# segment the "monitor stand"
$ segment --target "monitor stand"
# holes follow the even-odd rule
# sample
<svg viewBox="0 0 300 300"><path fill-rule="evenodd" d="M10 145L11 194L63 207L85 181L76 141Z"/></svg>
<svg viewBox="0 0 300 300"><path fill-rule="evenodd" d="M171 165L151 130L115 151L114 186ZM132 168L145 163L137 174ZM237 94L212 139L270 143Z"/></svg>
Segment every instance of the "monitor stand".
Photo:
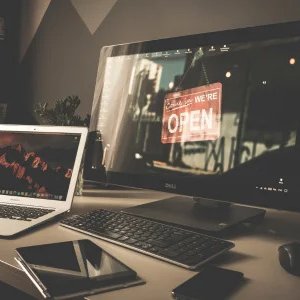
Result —
<svg viewBox="0 0 300 300"><path fill-rule="evenodd" d="M174 197L124 209L123 212L138 216L141 216L149 219L156 220L166 223L171 223L193 230L212 235L219 236L224 234L233 227L242 223L255 223L262 220L266 210L228 203L227 202L181 196Z"/></svg>

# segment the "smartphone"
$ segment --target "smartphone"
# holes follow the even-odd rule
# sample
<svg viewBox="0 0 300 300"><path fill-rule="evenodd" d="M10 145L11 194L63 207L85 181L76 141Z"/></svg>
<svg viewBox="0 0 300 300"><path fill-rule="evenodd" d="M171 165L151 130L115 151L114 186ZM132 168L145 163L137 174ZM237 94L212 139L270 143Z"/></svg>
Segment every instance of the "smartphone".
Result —
<svg viewBox="0 0 300 300"><path fill-rule="evenodd" d="M227 298L235 289L239 287L244 280L243 273L213 266L206 266L202 271L174 289L172 292L173 297L177 300L223 300Z"/></svg>

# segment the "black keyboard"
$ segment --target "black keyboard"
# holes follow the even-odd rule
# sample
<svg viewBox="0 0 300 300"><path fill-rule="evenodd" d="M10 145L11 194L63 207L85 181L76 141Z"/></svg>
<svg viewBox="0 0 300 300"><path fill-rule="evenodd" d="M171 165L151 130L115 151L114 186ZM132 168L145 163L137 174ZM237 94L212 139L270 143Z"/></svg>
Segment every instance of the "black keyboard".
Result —
<svg viewBox="0 0 300 300"><path fill-rule="evenodd" d="M80 215L74 215L62 220L61 225L96 237L134 250L190 269L193 269L216 257L234 247L234 243L213 237L157 222L120 212L114 212L102 209L93 211Z"/></svg>
<svg viewBox="0 0 300 300"><path fill-rule="evenodd" d="M29 207L20 206L8 205L0 205L0 218L4 218L18 220L27 221L31 221L38 218L43 216L51 212L53 212L53 210L39 208Z"/></svg>

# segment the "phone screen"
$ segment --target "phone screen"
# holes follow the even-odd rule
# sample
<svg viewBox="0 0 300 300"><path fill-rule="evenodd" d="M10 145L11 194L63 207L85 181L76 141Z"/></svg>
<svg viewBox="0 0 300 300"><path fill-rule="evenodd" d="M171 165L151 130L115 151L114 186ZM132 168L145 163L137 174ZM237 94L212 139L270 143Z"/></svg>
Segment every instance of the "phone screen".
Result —
<svg viewBox="0 0 300 300"><path fill-rule="evenodd" d="M50 244L33 246L16 249L22 259L31 269L47 289L51 296L57 297L59 296L79 293L85 290L96 290L104 286L122 283L137 277L136 272L132 270L106 252L98 246L89 240L79 240L75 241L65 242Z"/></svg>
<svg viewBox="0 0 300 300"><path fill-rule="evenodd" d="M243 279L243 274L239 272L220 268L212 266L206 267L199 273L176 288L172 292L173 296L178 300L217 300L222 300L229 296L229 294L233 292L233 290L239 286Z"/></svg>

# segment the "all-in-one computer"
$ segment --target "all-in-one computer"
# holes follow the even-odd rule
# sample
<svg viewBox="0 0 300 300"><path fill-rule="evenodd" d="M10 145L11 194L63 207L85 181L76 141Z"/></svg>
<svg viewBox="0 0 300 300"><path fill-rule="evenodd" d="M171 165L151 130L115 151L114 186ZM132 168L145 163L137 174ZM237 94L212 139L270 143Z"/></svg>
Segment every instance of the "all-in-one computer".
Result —
<svg viewBox="0 0 300 300"><path fill-rule="evenodd" d="M184 195L127 209L121 214L124 219L139 215L137 223L151 219L162 224L167 223L179 228L191 228L196 231L217 234L235 224L263 216L264 210L225 203L233 203L296 211L300 211L299 191L300 173L300 156L298 134L299 130L300 58L300 22L288 23L233 30L104 47L101 52L90 129L98 133L98 139L102 144L101 159L96 155L90 166L95 172L104 166L108 183L112 184L164 191ZM170 243L168 260L179 261L180 255ZM93 234L89 227L81 227L74 221L65 225ZM127 244L116 230L116 236L106 237L121 244ZM132 248L142 250L141 241L136 238ZM199 262L186 260L183 266L195 266ZM144 252L153 255L150 248L154 245L149 242ZM153 226L143 228L141 224L141 234ZM113 214L112 218L119 219Z"/></svg>

